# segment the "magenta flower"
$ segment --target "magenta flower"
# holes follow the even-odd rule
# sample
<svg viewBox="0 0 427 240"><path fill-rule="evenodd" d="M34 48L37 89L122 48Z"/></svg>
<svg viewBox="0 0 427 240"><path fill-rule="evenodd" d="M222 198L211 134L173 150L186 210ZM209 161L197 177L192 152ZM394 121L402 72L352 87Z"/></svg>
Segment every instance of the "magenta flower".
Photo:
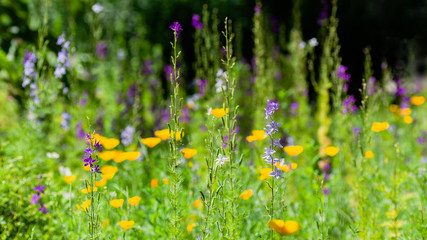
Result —
<svg viewBox="0 0 427 240"><path fill-rule="evenodd" d="M201 30L203 28L203 24L200 20L200 16L197 14L193 14L192 19L192 26L197 30Z"/></svg>
<svg viewBox="0 0 427 240"><path fill-rule="evenodd" d="M46 187L42 185L38 184L38 186L33 189L33 190L37 191L37 195L38 193L39 195L43 193L44 193L44 191Z"/></svg>
<svg viewBox="0 0 427 240"><path fill-rule="evenodd" d="M178 38L179 38L179 32L183 31L182 27L181 26L178 22L173 22L173 25L170 25L169 28L174 31L175 37Z"/></svg>
<svg viewBox="0 0 427 240"><path fill-rule="evenodd" d="M31 201L30 199L30 204L38 204L38 202L40 199L42 197L37 194L33 194L32 197Z"/></svg>

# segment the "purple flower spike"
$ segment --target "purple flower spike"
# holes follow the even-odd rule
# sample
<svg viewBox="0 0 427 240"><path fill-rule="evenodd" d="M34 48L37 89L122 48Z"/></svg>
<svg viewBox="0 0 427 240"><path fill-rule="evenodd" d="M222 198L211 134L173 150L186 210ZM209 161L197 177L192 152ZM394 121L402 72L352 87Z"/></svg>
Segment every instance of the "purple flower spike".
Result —
<svg viewBox="0 0 427 240"><path fill-rule="evenodd" d="M331 191L328 189L323 189L323 195L325 196L329 195Z"/></svg>
<svg viewBox="0 0 427 240"><path fill-rule="evenodd" d="M179 32L184 30L182 29L181 25L177 22L174 22L173 25L170 25L169 28L174 31L176 38L179 38Z"/></svg>
<svg viewBox="0 0 427 240"><path fill-rule="evenodd" d="M38 186L33 189L33 190L37 191L38 194L44 193L44 191L46 187L42 185L39 184Z"/></svg>
<svg viewBox="0 0 427 240"><path fill-rule="evenodd" d="M33 194L32 197L31 201L30 199L30 204L38 204L38 202L41 197L42 196L40 196L37 194Z"/></svg>
<svg viewBox="0 0 427 240"><path fill-rule="evenodd" d="M95 165L92 169L93 172L97 173L102 174L102 173L99 168L99 165Z"/></svg>
<svg viewBox="0 0 427 240"><path fill-rule="evenodd" d="M269 176L275 177L276 179L283 178L282 174L282 170L276 167L274 167L274 171L270 172Z"/></svg>
<svg viewBox="0 0 427 240"><path fill-rule="evenodd" d="M200 20L200 16L198 14L194 14L192 17L192 26L197 30L201 30L203 28L203 24Z"/></svg>
<svg viewBox="0 0 427 240"><path fill-rule="evenodd" d="M283 146L280 142L280 138L276 140L274 138L273 140L273 144L278 147L281 148L283 148Z"/></svg>
<svg viewBox="0 0 427 240"><path fill-rule="evenodd" d="M46 207L45 204L42 204L40 208L38 209L39 211L45 213L43 214L47 214L49 212Z"/></svg>

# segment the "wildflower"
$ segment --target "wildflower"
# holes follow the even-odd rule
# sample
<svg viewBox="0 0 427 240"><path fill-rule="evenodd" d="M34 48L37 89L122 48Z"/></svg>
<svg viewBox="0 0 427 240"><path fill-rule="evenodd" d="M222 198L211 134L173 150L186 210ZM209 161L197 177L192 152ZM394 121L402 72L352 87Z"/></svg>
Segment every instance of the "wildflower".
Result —
<svg viewBox="0 0 427 240"><path fill-rule="evenodd" d="M99 168L99 165L95 165L92 169L93 172L97 173L102 174L102 173Z"/></svg>
<svg viewBox="0 0 427 240"><path fill-rule="evenodd" d="M369 159L374 158L374 153L372 151L368 151L366 152L365 153L365 158Z"/></svg>
<svg viewBox="0 0 427 240"><path fill-rule="evenodd" d="M225 161L229 159L229 157L225 156L224 156L221 154L219 154L217 159L216 160L216 164L219 165L223 166L225 163Z"/></svg>
<svg viewBox="0 0 427 240"><path fill-rule="evenodd" d="M221 93L221 92L226 90L226 83L225 85L226 74L222 69L218 69L218 71L216 75L216 81L215 85L216 91L217 93Z"/></svg>
<svg viewBox="0 0 427 240"><path fill-rule="evenodd" d="M257 178L260 180L263 180L269 178L270 176L271 171L272 173L272 169L270 168L265 168L260 170L261 175Z"/></svg>
<svg viewBox="0 0 427 240"><path fill-rule="evenodd" d="M96 57L97 55L100 59L104 59L107 55L108 47L105 41L101 41L97 43L95 51Z"/></svg>
<svg viewBox="0 0 427 240"><path fill-rule="evenodd" d="M290 235L296 233L300 228L299 224L295 221L290 220L285 222L282 220L275 219L271 219L268 223L268 224L274 231L283 236L284 235Z"/></svg>
<svg viewBox="0 0 427 240"><path fill-rule="evenodd" d="M277 101L273 100L268 100L267 105L268 106L264 109L265 111L265 119L269 119L267 118L269 117L275 113L279 108L279 103Z"/></svg>
<svg viewBox="0 0 427 240"><path fill-rule="evenodd" d="M248 142L250 142L258 140L258 141L262 140L266 138L266 134L264 130L253 130L252 133L252 135L247 137L248 138L246 138Z"/></svg>
<svg viewBox="0 0 427 240"><path fill-rule="evenodd" d="M39 185L32 190L38 191L37 192L37 194L40 195L40 194L44 193L44 191L46 187L42 185L38 184Z"/></svg>
<svg viewBox="0 0 427 240"><path fill-rule="evenodd" d="M108 203L111 203L109 204L116 208L118 208L122 206L123 205L124 199L116 199L112 200Z"/></svg>
<svg viewBox="0 0 427 240"><path fill-rule="evenodd" d="M66 67L70 67L69 51L68 53L68 51L70 43L64 39L64 34L62 34L58 39L57 44L61 46L62 47L60 52L58 52L57 60L57 64L56 68L54 72L55 77L59 79L63 77L62 76L66 74Z"/></svg>
<svg viewBox="0 0 427 240"><path fill-rule="evenodd" d="M248 200L253 194L253 190L251 189L247 189L249 190L245 190L242 194L241 192L240 197L241 198L244 200Z"/></svg>
<svg viewBox="0 0 427 240"><path fill-rule="evenodd" d="M133 197L128 199L128 203L131 205L136 206L138 205L141 199L141 197L137 196Z"/></svg>
<svg viewBox="0 0 427 240"><path fill-rule="evenodd" d="M192 19L192 26L197 30L201 30L203 28L203 24L200 20L200 16L197 14L193 14Z"/></svg>
<svg viewBox="0 0 427 240"><path fill-rule="evenodd" d="M119 226L125 230L127 230L131 228L134 224L134 221L122 221L118 222Z"/></svg>
<svg viewBox="0 0 427 240"><path fill-rule="evenodd" d="M104 7L98 3L97 3L93 5L92 8L92 10L95 11L93 12L97 14L103 11Z"/></svg>
<svg viewBox="0 0 427 240"><path fill-rule="evenodd" d="M199 92L200 96L204 96L206 91L207 81L208 80L202 79L197 79L196 82L199 88Z"/></svg>
<svg viewBox="0 0 427 240"><path fill-rule="evenodd" d="M164 141L165 140L166 140L170 137L169 130L170 129L162 129L164 130L159 130L154 132L154 135Z"/></svg>
<svg viewBox="0 0 427 240"><path fill-rule="evenodd" d="M197 150L188 148L185 148L180 151L183 152L185 158L188 159L194 156L197 152Z"/></svg>
<svg viewBox="0 0 427 240"><path fill-rule="evenodd" d="M157 137L151 137L149 138L145 138L141 139L141 142L145 145L151 148L152 148L158 144L160 143L161 139Z"/></svg>
<svg viewBox="0 0 427 240"><path fill-rule="evenodd" d="M158 186L158 180L156 179L152 179L151 182L151 187L154 188Z"/></svg>
<svg viewBox="0 0 427 240"><path fill-rule="evenodd" d="M87 211L91 203L91 200L86 200L88 201L83 202L81 206L81 210L83 211ZM80 209L78 205L77 205L79 209Z"/></svg>
<svg viewBox="0 0 427 240"><path fill-rule="evenodd" d="M421 105L425 102L425 98L422 96L413 96L411 99L411 103L417 106Z"/></svg>
<svg viewBox="0 0 427 240"><path fill-rule="evenodd" d="M264 127L265 132L266 130L265 136L270 135L270 136L276 132L278 131L278 127L282 126L278 123L276 123L273 119L272 122L267 124L265 129Z"/></svg>
<svg viewBox="0 0 427 240"><path fill-rule="evenodd" d="M114 157L120 153L122 152L120 151L103 151L98 154L99 157L105 161L109 161L114 158Z"/></svg>
<svg viewBox="0 0 427 240"><path fill-rule="evenodd" d="M71 175L69 176L65 176L63 177L64 181L68 184L72 184L71 183L76 180L76 176L75 175Z"/></svg>
<svg viewBox="0 0 427 240"><path fill-rule="evenodd" d="M102 179L100 180L95 182L95 186L100 187L104 186L106 183L106 179Z"/></svg>
<svg viewBox="0 0 427 240"><path fill-rule="evenodd" d="M162 182L167 185L169 183L168 179L162 179Z"/></svg>
<svg viewBox="0 0 427 240"><path fill-rule="evenodd" d="M295 116L297 114L297 110L299 107L299 103L297 102L292 102L290 106L291 112L291 116Z"/></svg>
<svg viewBox="0 0 427 240"><path fill-rule="evenodd" d="M353 104L355 104L356 100L353 95L351 95L347 97L347 98L343 100L343 104L344 108L342 111L343 114L350 113L348 112L355 113L357 110L357 106Z"/></svg>
<svg viewBox="0 0 427 240"><path fill-rule="evenodd" d="M173 25L170 25L169 28L174 31L175 37L178 38L179 38L179 32L183 31L182 27L181 26L178 22L173 22Z"/></svg>
<svg viewBox="0 0 427 240"><path fill-rule="evenodd" d="M85 165L83 166L88 166L92 167L94 162L96 162L96 159L92 158L91 154L90 156L89 156L84 159Z"/></svg>
<svg viewBox="0 0 427 240"><path fill-rule="evenodd" d="M283 148L285 152L291 156L296 156L303 152L303 147L299 145L295 145L297 146L287 146Z"/></svg>
<svg viewBox="0 0 427 240"><path fill-rule="evenodd" d="M135 128L129 125L121 132L121 141L123 144L123 145L127 146L133 143L133 137L135 132Z"/></svg>
<svg viewBox="0 0 427 240"><path fill-rule="evenodd" d="M276 177L276 179L283 178L282 174L282 170L276 167L274 167L274 171L271 171L269 175L269 176Z"/></svg>
<svg viewBox="0 0 427 240"><path fill-rule="evenodd" d="M298 165L299 164L294 163L286 164L284 163L284 159L282 159L282 160L279 164L279 162L275 164L275 166L284 172L291 172L291 171L296 169Z"/></svg>
<svg viewBox="0 0 427 240"><path fill-rule="evenodd" d="M102 221L101 224L102 228L103 227L107 226L110 222L110 221L108 218L106 221Z"/></svg>
<svg viewBox="0 0 427 240"><path fill-rule="evenodd" d="M306 43L303 41L301 41L298 46L300 50L301 49L304 49L306 47Z"/></svg>
<svg viewBox="0 0 427 240"><path fill-rule="evenodd" d="M376 90L376 85L375 87L376 79L376 78L372 76L372 78L371 76L367 84L368 94L370 95L374 95Z"/></svg>
<svg viewBox="0 0 427 240"><path fill-rule="evenodd" d="M324 196L325 196L329 195L331 191L329 190L331 189L326 189L326 188L322 190Z"/></svg>
<svg viewBox="0 0 427 240"><path fill-rule="evenodd" d="M194 227L196 226L194 222L191 222L188 226L187 224L187 228L186 228L188 232L191 232Z"/></svg>
<svg viewBox="0 0 427 240"><path fill-rule="evenodd" d="M269 148L265 148L265 150L264 154L262 158L268 163L266 164L271 164L272 160L272 156L276 151L270 146Z"/></svg>
<svg viewBox="0 0 427 240"><path fill-rule="evenodd" d="M380 132L385 130L389 127L389 123L385 122L374 122L372 125L371 130L375 132Z"/></svg>
<svg viewBox="0 0 427 240"><path fill-rule="evenodd" d="M411 124L413 122L413 118L410 116L405 116L404 119L403 119L406 124Z"/></svg>
<svg viewBox="0 0 427 240"><path fill-rule="evenodd" d="M39 209L37 210L44 213L45 214L47 214L49 212L46 207L45 204L41 204Z"/></svg>
<svg viewBox="0 0 427 240"><path fill-rule="evenodd" d="M332 157L334 156L339 152L339 148L338 147L328 146L328 147L324 149L324 153L329 156Z"/></svg>
<svg viewBox="0 0 427 240"><path fill-rule="evenodd" d="M212 109L211 112L214 116L218 118L222 118L226 114L230 111L229 110L228 108L224 110L223 108L220 108L216 109Z"/></svg>
<svg viewBox="0 0 427 240"><path fill-rule="evenodd" d="M30 204L38 204L38 202L41 198L42 197L38 194L32 194L32 197L30 201Z"/></svg>
<svg viewBox="0 0 427 240"><path fill-rule="evenodd" d="M194 207L200 209L204 208L203 207L202 200L198 199L199 200L196 200L193 204Z"/></svg>
<svg viewBox="0 0 427 240"><path fill-rule="evenodd" d="M322 6L322 10L317 21L318 25L322 25L328 17L328 13L330 8L330 6L327 0L321 0Z"/></svg>
<svg viewBox="0 0 427 240"><path fill-rule="evenodd" d="M254 10L256 15L260 15L261 13L261 9L259 5L255 5Z"/></svg>
<svg viewBox="0 0 427 240"><path fill-rule="evenodd" d="M112 179L114 176L116 172L117 174L118 169L117 167L111 166L105 165L107 166L105 166L101 168L101 172L104 174L100 176L103 177L101 178L108 180Z"/></svg>
<svg viewBox="0 0 427 240"><path fill-rule="evenodd" d="M314 47L318 46L318 42L316 38L313 38L308 41L310 46L313 47Z"/></svg>
<svg viewBox="0 0 427 240"><path fill-rule="evenodd" d="M280 137L279 139L275 140L277 139L273 139L273 145L280 148L283 148L282 144L280 142Z"/></svg>
<svg viewBox="0 0 427 240"><path fill-rule="evenodd" d="M116 162L120 162L126 160L133 161L140 157L141 153L136 151L132 151L134 152L120 152L112 159Z"/></svg>
<svg viewBox="0 0 427 240"><path fill-rule="evenodd" d="M31 83L31 80L36 78L35 64L37 61L36 55L31 52L26 50L24 57L23 63L24 65L24 74L22 86L24 88Z"/></svg>

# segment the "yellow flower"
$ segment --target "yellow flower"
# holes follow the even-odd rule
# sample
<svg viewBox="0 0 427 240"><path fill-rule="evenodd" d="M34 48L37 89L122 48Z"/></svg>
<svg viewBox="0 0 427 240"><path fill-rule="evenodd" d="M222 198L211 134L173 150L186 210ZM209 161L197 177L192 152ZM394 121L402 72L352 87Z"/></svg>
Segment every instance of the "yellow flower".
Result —
<svg viewBox="0 0 427 240"><path fill-rule="evenodd" d="M425 102L425 98L422 96L413 96L411 99L412 104L416 105L417 106L421 105Z"/></svg>
<svg viewBox="0 0 427 240"><path fill-rule="evenodd" d="M390 112L395 113L396 113L399 107L397 106L399 105L393 104L392 105L391 104L389 108Z"/></svg>
<svg viewBox="0 0 427 240"><path fill-rule="evenodd" d="M141 142L145 145L151 148L152 148L158 144L160 143L161 139L157 137L151 137L149 138L145 138L141 139Z"/></svg>
<svg viewBox="0 0 427 240"><path fill-rule="evenodd" d="M122 151L103 151L98 154L100 158L106 161L108 161L112 159L118 154Z"/></svg>
<svg viewBox="0 0 427 240"><path fill-rule="evenodd" d="M64 176L63 180L64 178L64 180L67 184L71 184L74 180L75 182L76 176L75 175L71 175L69 176Z"/></svg>
<svg viewBox="0 0 427 240"><path fill-rule="evenodd" d="M245 190L242 194L241 192L240 197L241 198L244 200L248 200L253 194L253 190L251 189L247 189L249 190Z"/></svg>
<svg viewBox="0 0 427 240"><path fill-rule="evenodd" d="M102 179L100 180L95 182L95 186L100 187L104 186L106 183L106 179Z"/></svg>
<svg viewBox="0 0 427 240"><path fill-rule="evenodd" d="M84 166L84 170L87 171L91 170L90 169L90 165L86 165L88 166Z"/></svg>
<svg viewBox="0 0 427 240"><path fill-rule="evenodd" d="M188 164L191 169L193 167L193 163L190 161L188 161Z"/></svg>
<svg viewBox="0 0 427 240"><path fill-rule="evenodd" d="M102 136L98 134L95 134L94 136L94 140L98 141L102 144L104 148L108 150L112 149L117 146L120 142L118 139L112 138L107 138Z"/></svg>
<svg viewBox="0 0 427 240"><path fill-rule="evenodd" d="M202 200L198 199L199 200L196 200L193 204L194 207L200 209L204 208L203 207Z"/></svg>
<svg viewBox="0 0 427 240"><path fill-rule="evenodd" d="M127 230L131 228L134 224L134 221L122 221L118 222L119 226L125 230Z"/></svg>
<svg viewBox="0 0 427 240"><path fill-rule="evenodd" d="M110 222L110 220L108 219L106 220L101 222L101 226L103 227L107 226Z"/></svg>
<svg viewBox="0 0 427 240"><path fill-rule="evenodd" d="M79 210L86 211L89 207L91 203L91 200L88 200L86 201L81 204L81 208L79 207L77 207ZM77 204L76 206L78 206Z"/></svg>
<svg viewBox="0 0 427 240"><path fill-rule="evenodd" d="M404 119L403 119L406 124L411 124L413 122L413 118L410 116L405 116Z"/></svg>
<svg viewBox="0 0 427 240"><path fill-rule="evenodd" d="M295 145L297 146L288 146L284 147L284 151L291 156L296 156L303 152L303 147L299 145Z"/></svg>
<svg viewBox="0 0 427 240"><path fill-rule="evenodd" d="M365 153L365 158L369 159L374 158L374 153L372 151L368 151L366 152Z"/></svg>
<svg viewBox="0 0 427 240"><path fill-rule="evenodd" d="M137 159L140 155L140 153L135 151L136 152L121 152L117 155L115 156L113 160L118 163L122 162L126 160L133 161Z"/></svg>
<svg viewBox="0 0 427 240"><path fill-rule="evenodd" d="M223 108L219 108L215 109L212 109L211 112L214 116L218 118L221 118L226 115L229 111L228 107L225 111Z"/></svg>
<svg viewBox="0 0 427 240"><path fill-rule="evenodd" d="M290 235L296 233L299 229L300 228L299 224L295 221L290 220L285 222L283 220L273 219L269 221L268 224L274 231L283 236L284 235Z"/></svg>
<svg viewBox="0 0 427 240"><path fill-rule="evenodd" d="M252 142L257 140L255 136L251 135L249 136L247 136L246 139L248 142Z"/></svg>
<svg viewBox="0 0 427 240"><path fill-rule="evenodd" d="M101 176L101 177L106 180L108 180L112 179L117 172L119 168L112 166L107 165L101 168L102 175Z"/></svg>
<svg viewBox="0 0 427 240"><path fill-rule="evenodd" d="M158 180L156 179L152 179L151 182L151 187L154 188L158 186Z"/></svg>
<svg viewBox="0 0 427 240"><path fill-rule="evenodd" d="M269 174L271 173L272 169L270 168L265 168L260 170L261 175L257 178L260 180L263 180L268 178L270 177Z"/></svg>
<svg viewBox="0 0 427 240"><path fill-rule="evenodd" d="M390 125L386 122L374 122L372 125L371 130L375 132L380 132L386 130L389 126Z"/></svg>
<svg viewBox="0 0 427 240"><path fill-rule="evenodd" d="M190 232L191 232L194 227L196 226L194 222L191 222L187 227L187 231Z"/></svg>
<svg viewBox="0 0 427 240"><path fill-rule="evenodd" d="M124 201L124 199L115 199L110 201L110 205L114 206L112 207L118 208L122 206Z"/></svg>
<svg viewBox="0 0 427 240"><path fill-rule="evenodd" d="M337 147L330 146L326 148L325 147L324 152L325 154L331 157L335 156L339 151L339 148Z"/></svg>
<svg viewBox="0 0 427 240"><path fill-rule="evenodd" d="M188 148L185 148L181 150L184 154L184 156L187 160L188 159L194 156L197 152L197 150Z"/></svg>
<svg viewBox="0 0 427 240"><path fill-rule="evenodd" d="M89 186L81 191L83 192L81 193L88 193L92 192L92 190L91 186ZM97 191L97 187L94 187L93 190L94 192Z"/></svg>
<svg viewBox="0 0 427 240"><path fill-rule="evenodd" d="M281 167L280 163L276 163L276 165L275 166L285 172L291 172L289 171L294 170L296 169L298 165L295 163L293 163L289 165L290 164L285 164L282 166Z"/></svg>
<svg viewBox="0 0 427 240"><path fill-rule="evenodd" d="M137 196L133 197L128 199L128 203L131 205L136 206L138 205L141 199L141 197Z"/></svg>
<svg viewBox="0 0 427 240"><path fill-rule="evenodd" d="M409 108L403 108L401 109L400 110L400 115L402 116L406 116L410 114L411 114L411 109Z"/></svg>
<svg viewBox="0 0 427 240"><path fill-rule="evenodd" d="M159 130L154 132L154 134L155 136L160 138L162 140L166 140L170 137L169 130L170 129L162 129L164 130Z"/></svg>
<svg viewBox="0 0 427 240"><path fill-rule="evenodd" d="M169 183L168 179L162 179L162 181L164 184L168 184Z"/></svg>
<svg viewBox="0 0 427 240"><path fill-rule="evenodd" d="M175 136L174 131L171 131L171 135L176 137L175 138L178 142L181 138L181 131L177 131L176 135ZM182 136L184 136L184 133L182 133Z"/></svg>

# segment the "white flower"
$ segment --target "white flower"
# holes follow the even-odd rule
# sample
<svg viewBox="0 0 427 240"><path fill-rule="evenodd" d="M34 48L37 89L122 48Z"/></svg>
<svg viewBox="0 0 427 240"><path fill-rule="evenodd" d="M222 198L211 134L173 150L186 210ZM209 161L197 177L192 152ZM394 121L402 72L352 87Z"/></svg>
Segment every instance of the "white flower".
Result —
<svg viewBox="0 0 427 240"><path fill-rule="evenodd" d="M49 158L58 159L59 158L59 154L55 152L50 153L49 151L47 154L48 159Z"/></svg>
<svg viewBox="0 0 427 240"><path fill-rule="evenodd" d="M219 69L216 75L216 81L215 86L217 94L218 93L222 92L222 90L226 90L226 87L224 81L226 77L226 76L225 72L221 69Z"/></svg>
<svg viewBox="0 0 427 240"><path fill-rule="evenodd" d="M221 154L219 154L217 160L216 158L216 163L217 165L221 165L221 166L225 164L225 161L229 160L229 157L225 156L224 156Z"/></svg>
<svg viewBox="0 0 427 240"><path fill-rule="evenodd" d="M104 7L98 3L96 3L96 4L92 6L92 10L97 14L103 11Z"/></svg>
<svg viewBox="0 0 427 240"><path fill-rule="evenodd" d="M212 113L211 112L212 108L210 107L209 106L207 113L207 115L211 115Z"/></svg>
<svg viewBox="0 0 427 240"><path fill-rule="evenodd" d="M318 42L316 38L313 38L309 40L309 45L312 47L314 47L318 45Z"/></svg>
<svg viewBox="0 0 427 240"><path fill-rule="evenodd" d="M60 174L66 176L71 176L72 174L69 168L67 167L60 166L59 169Z"/></svg>
<svg viewBox="0 0 427 240"><path fill-rule="evenodd" d="M306 47L306 43L303 41L299 43L299 47L300 49L304 49Z"/></svg>

